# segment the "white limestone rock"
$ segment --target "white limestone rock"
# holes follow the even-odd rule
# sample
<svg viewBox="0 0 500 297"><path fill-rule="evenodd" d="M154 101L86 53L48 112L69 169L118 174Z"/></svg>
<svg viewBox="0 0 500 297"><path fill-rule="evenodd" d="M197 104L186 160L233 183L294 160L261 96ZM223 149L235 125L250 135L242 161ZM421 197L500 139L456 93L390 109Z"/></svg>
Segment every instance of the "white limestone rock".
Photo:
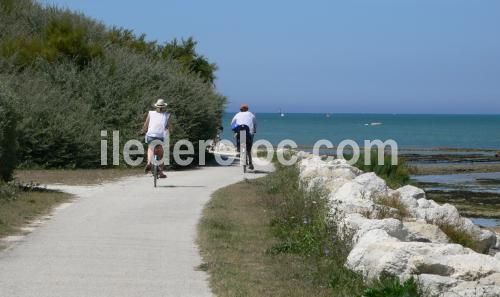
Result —
<svg viewBox="0 0 500 297"><path fill-rule="evenodd" d="M407 277L414 274L429 273L429 269L420 271L413 266L414 259L420 256L433 255L441 256L448 255L462 255L470 253L472 251L456 244L443 244L412 242L403 242L389 235L386 231L379 229L375 229L367 232L358 239L357 243L349 254L346 265L349 268L360 273L367 279L375 279L382 275L391 275Z"/></svg>
<svg viewBox="0 0 500 297"><path fill-rule="evenodd" d="M339 179L336 187L331 190L335 190L339 187L346 181L354 179L359 173L359 169L356 168L342 162L325 162L320 159L316 157L313 157L308 159L304 159L299 162L299 166L300 172L299 177L302 183L306 185L312 180L320 178L324 179L324 183L330 183L335 180Z"/></svg>
<svg viewBox="0 0 500 297"><path fill-rule="evenodd" d="M331 195L331 200L348 201L352 199L359 199L374 200L379 197L388 194L388 189L386 184L384 180L380 178L373 173L365 173L360 175L351 181L346 183L339 188L336 192Z"/></svg>
<svg viewBox="0 0 500 297"><path fill-rule="evenodd" d="M368 199L375 199L377 195L388 195L388 188L386 183L383 179L379 177L373 172L368 172L370 173L365 173L360 175L356 177L353 181L363 187L363 188Z"/></svg>
<svg viewBox="0 0 500 297"><path fill-rule="evenodd" d="M447 291L435 296L446 297L500 297L500 286L483 285L474 281L469 282L460 282L455 286Z"/></svg>
<svg viewBox="0 0 500 297"><path fill-rule="evenodd" d="M399 195L401 202L409 208L414 208L418 207L418 200L426 197L425 192L421 189L414 186L408 185L402 187L397 189L396 191Z"/></svg>
<svg viewBox="0 0 500 297"><path fill-rule="evenodd" d="M334 193L341 187L345 184L351 180L346 178L341 177L337 177L339 178L329 179L325 182L323 186L325 190L329 193Z"/></svg>
<svg viewBox="0 0 500 297"><path fill-rule="evenodd" d="M428 200L424 198L421 198L417 200L418 206L418 208L431 208L438 207L439 205L439 204L432 200Z"/></svg>
<svg viewBox="0 0 500 297"><path fill-rule="evenodd" d="M491 250L489 249L495 248L496 243L497 241L497 237L495 233L489 230L485 229L481 229L479 237L474 238L477 242L478 247L479 251L484 252L482 253L487 253Z"/></svg>
<svg viewBox="0 0 500 297"><path fill-rule="evenodd" d="M415 215L417 219L422 219L429 223L436 224L445 222L451 224L457 224L460 220L460 216L458 210L454 206L449 204L439 205L432 200L428 200L425 202L421 199L418 200L419 207L415 211Z"/></svg>
<svg viewBox="0 0 500 297"><path fill-rule="evenodd" d="M443 292L447 292L448 291L455 286L458 282L456 279L449 277L432 274L421 274L416 277L418 282L420 289L425 292L427 297L436 297L441 296Z"/></svg>
<svg viewBox="0 0 500 297"><path fill-rule="evenodd" d="M500 262L490 256L469 251L469 253L465 254L445 254L433 253L415 257L411 261L411 265L414 266L414 271L419 274L433 274L451 277L459 280L468 281L475 281L495 273L500 273Z"/></svg>
<svg viewBox="0 0 500 297"><path fill-rule="evenodd" d="M500 286L500 273L495 273L480 279L478 282L483 285L489 285Z"/></svg>
<svg viewBox="0 0 500 297"><path fill-rule="evenodd" d="M400 240L404 240L408 235L408 233L400 220L390 218L386 219L369 219L357 213L346 215L343 221L343 225L347 227L352 234L354 234L353 241L355 242L364 235L368 232L372 230L379 229L384 230L387 234Z"/></svg>
<svg viewBox="0 0 500 297"><path fill-rule="evenodd" d="M438 243L448 243L449 239L447 235L436 225L428 224L424 221L420 220L415 222L403 222L404 227L408 230L408 234L407 241L429 242Z"/></svg>
<svg viewBox="0 0 500 297"><path fill-rule="evenodd" d="M470 219L466 218L460 218L459 222L455 224L461 229L465 232L471 235L476 242L477 250L483 253L488 253L490 249L495 247L497 239L496 234L489 230L481 228L473 223Z"/></svg>
<svg viewBox="0 0 500 297"><path fill-rule="evenodd" d="M335 195L330 194L329 199L331 207L330 206L331 211L331 215L335 215L339 213L343 213L344 215L349 214L355 214L355 213L359 214L363 213L364 214L368 214L375 213L377 209L375 203L370 200L363 199L357 198L352 199L348 198L345 200L338 200L331 197Z"/></svg>

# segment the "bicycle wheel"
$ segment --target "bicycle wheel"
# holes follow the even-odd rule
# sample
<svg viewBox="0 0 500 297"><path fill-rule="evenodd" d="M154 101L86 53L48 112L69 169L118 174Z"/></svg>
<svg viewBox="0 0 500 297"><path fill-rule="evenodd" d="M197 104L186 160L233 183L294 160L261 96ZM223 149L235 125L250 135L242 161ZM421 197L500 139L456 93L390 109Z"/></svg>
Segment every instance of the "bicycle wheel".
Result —
<svg viewBox="0 0 500 297"><path fill-rule="evenodd" d="M155 189L157 187L158 173L159 169L157 163L157 158L155 155L154 159L155 161L153 165L153 173L154 185Z"/></svg>
<svg viewBox="0 0 500 297"><path fill-rule="evenodd" d="M243 173L246 173L247 171L247 155L246 148L242 147L241 146L240 153L241 162L243 169Z"/></svg>

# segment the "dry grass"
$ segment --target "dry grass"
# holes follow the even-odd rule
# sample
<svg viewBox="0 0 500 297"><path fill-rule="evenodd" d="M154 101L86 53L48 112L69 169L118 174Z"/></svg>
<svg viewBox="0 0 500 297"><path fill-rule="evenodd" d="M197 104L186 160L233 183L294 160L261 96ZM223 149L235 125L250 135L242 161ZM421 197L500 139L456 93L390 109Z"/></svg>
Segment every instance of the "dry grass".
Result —
<svg viewBox="0 0 500 297"><path fill-rule="evenodd" d="M409 211L406 205L401 202L400 195L397 193L393 193L395 194L380 196L375 199L375 203L380 205L384 207L379 211L378 219L388 218L395 218L401 220L409 216Z"/></svg>
<svg viewBox="0 0 500 297"><path fill-rule="evenodd" d="M69 199L71 195L63 193L50 191L45 191L41 192L37 191L29 191L27 192L21 192L16 194L15 197L8 199L0 197L0 237L16 234L20 232L19 228L33 220L37 217L48 213L56 205Z"/></svg>
<svg viewBox="0 0 500 297"><path fill-rule="evenodd" d="M23 184L30 183L43 184L41 185L50 184L82 185L87 185L100 184L120 179L125 177L143 174L142 168L135 168L133 169L99 169L77 170L19 170L15 172L15 177L16 181Z"/></svg>
<svg viewBox="0 0 500 297"><path fill-rule="evenodd" d="M462 226L458 225L445 221L434 222L449 238L451 242L455 243L460 244L473 250L480 253L485 252L479 250L477 242L474 240L473 236L464 230Z"/></svg>
<svg viewBox="0 0 500 297"><path fill-rule="evenodd" d="M272 227L270 223L273 217L272 212L265 207L264 197L256 185L259 181L237 184L218 191L206 208L199 226L199 242L205 263L200 268L210 273L210 284L215 294L220 297L249 296L261 297L266 296L349 296L348 293L332 295L331 287L316 284L313 275L317 272L315 264L296 254L274 254L268 252L272 247L279 243L273 235Z"/></svg>

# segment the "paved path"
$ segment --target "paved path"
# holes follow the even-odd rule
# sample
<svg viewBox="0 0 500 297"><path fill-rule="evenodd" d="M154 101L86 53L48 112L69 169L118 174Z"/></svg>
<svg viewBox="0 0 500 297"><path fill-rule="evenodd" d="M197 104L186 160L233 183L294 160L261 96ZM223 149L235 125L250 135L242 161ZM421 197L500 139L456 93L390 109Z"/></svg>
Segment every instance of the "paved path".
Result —
<svg viewBox="0 0 500 297"><path fill-rule="evenodd" d="M241 167L210 167L169 173L169 179L161 180L157 189L152 187L152 178L145 176L129 178L113 183L92 187L62 187L66 191L76 194L79 198L67 207L56 212L53 218L10 248L0 253L0 297L146 297L191 296L196 297L211 296L206 274L195 269L202 262L195 243L197 223L204 205L215 190L243 179ZM263 176L250 173L247 178Z"/></svg>

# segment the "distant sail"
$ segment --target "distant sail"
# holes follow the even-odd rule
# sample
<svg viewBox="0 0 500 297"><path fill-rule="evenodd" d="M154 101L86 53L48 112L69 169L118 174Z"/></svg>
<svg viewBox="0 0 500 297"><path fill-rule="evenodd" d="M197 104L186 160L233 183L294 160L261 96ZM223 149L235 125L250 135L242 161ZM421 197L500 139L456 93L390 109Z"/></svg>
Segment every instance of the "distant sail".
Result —
<svg viewBox="0 0 500 297"><path fill-rule="evenodd" d="M279 112L281 117L284 117L285 115L282 111L282 109L280 109Z"/></svg>

